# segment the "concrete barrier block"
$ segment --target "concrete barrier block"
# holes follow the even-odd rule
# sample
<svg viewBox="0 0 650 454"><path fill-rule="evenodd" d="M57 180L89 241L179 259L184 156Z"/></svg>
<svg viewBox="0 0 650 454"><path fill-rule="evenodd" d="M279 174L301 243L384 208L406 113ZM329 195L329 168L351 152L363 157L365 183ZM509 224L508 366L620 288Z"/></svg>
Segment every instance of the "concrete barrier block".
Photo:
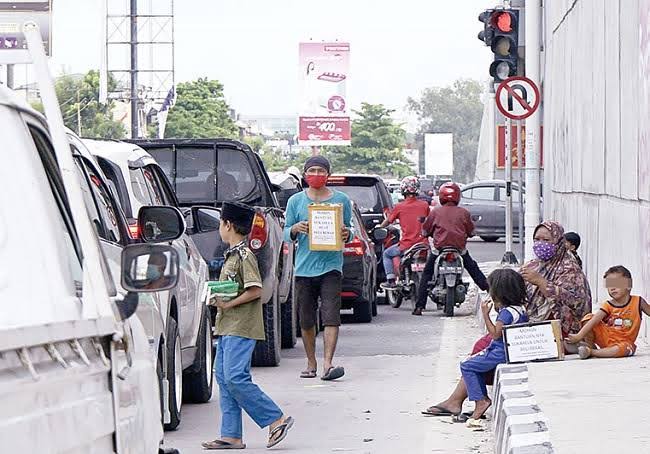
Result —
<svg viewBox="0 0 650 454"><path fill-rule="evenodd" d="M498 414L495 415L494 422L495 440L497 449L505 446L508 435L507 428L514 423L508 419L513 416L528 415L541 414L541 409L535 404L529 405L509 406L503 406ZM497 453L502 451L497 450ZM535 422L536 420L530 421Z"/></svg>
<svg viewBox="0 0 650 454"><path fill-rule="evenodd" d="M556 451L554 451L550 442L540 444L510 448L507 454L552 454Z"/></svg>

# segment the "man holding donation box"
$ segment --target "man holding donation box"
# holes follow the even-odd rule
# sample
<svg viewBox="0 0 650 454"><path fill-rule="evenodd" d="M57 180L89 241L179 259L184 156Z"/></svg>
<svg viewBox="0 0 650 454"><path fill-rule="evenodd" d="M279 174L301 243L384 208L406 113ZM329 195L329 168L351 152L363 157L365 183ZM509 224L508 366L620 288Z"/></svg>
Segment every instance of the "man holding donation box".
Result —
<svg viewBox="0 0 650 454"><path fill-rule="evenodd" d="M345 372L343 367L333 367L333 359L337 343L341 320L340 316L343 257L343 247L351 236L351 202L346 194L331 189L326 186L331 170L329 161L323 156L313 156L306 161L303 171L308 188L302 192L294 195L288 201L286 212L285 241L297 243L295 263L295 295L297 303L303 342L307 358L307 368L301 374L301 378L315 378L317 374L317 364L315 351L318 306L319 298L322 323L325 327L324 336L324 358L322 380L334 380L343 376Z"/></svg>

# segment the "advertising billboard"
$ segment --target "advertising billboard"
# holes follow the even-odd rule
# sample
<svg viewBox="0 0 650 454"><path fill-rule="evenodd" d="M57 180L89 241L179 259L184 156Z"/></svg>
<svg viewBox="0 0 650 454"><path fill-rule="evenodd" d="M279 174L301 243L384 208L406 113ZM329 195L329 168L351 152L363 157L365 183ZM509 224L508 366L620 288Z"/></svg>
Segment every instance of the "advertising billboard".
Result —
<svg viewBox="0 0 650 454"><path fill-rule="evenodd" d="M505 125L497 125L497 140L496 149L497 153L496 160L496 169L505 169L506 161L506 152L505 147L506 141L505 137L506 129ZM519 169L516 127L513 123L511 126L511 133L510 137L511 141L512 159L512 165L513 169ZM525 167L526 160L525 157L525 145L526 139L525 130L525 126L522 125L520 132L520 142L522 146L523 154L523 161L522 166ZM544 161L543 158L543 127L540 127L540 167L543 168Z"/></svg>
<svg viewBox="0 0 650 454"><path fill-rule="evenodd" d="M22 33L22 27L25 22L35 22L38 26L43 41L46 54L51 56L51 0L43 0L39 1L31 0L15 0L13 1L0 1L0 50L5 51L13 50L16 55L15 63L24 63L31 60L26 54L27 43Z"/></svg>
<svg viewBox="0 0 650 454"><path fill-rule="evenodd" d="M298 116L298 137L301 145L319 146L324 145L350 145L351 135L351 128L347 92L347 86L349 78L350 50L350 43L334 42L305 42L299 44L299 68L301 76L301 92Z"/></svg>

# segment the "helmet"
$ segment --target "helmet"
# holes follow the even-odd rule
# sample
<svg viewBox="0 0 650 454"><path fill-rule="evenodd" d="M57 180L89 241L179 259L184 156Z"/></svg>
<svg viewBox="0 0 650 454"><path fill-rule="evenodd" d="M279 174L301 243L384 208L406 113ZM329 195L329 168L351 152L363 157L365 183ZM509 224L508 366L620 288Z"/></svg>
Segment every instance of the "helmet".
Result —
<svg viewBox="0 0 650 454"><path fill-rule="evenodd" d="M403 178L400 184L400 192L404 195L415 195L419 194L420 188L420 182L418 178L414 176L409 176L404 178Z"/></svg>
<svg viewBox="0 0 650 454"><path fill-rule="evenodd" d="M439 196L438 194L439 202L444 205L449 202L454 202L457 206L460 201L461 197L460 187L456 184L451 182L447 182L442 185L439 190Z"/></svg>

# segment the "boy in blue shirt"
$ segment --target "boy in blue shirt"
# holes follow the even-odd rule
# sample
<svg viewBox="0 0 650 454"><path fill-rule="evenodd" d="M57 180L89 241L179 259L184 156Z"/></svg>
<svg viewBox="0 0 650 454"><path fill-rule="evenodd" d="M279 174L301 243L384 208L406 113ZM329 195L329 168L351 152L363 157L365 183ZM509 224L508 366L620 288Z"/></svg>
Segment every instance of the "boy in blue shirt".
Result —
<svg viewBox="0 0 650 454"><path fill-rule="evenodd" d="M524 306L527 297L525 281L519 273L508 268L494 270L488 277L489 291L492 301L499 312L495 325L491 320L489 316L491 305L488 301L483 302L481 307L488 332L492 337L492 341L486 349L468 358L460 364L461 373L467 388L469 399L475 402L475 409L468 422L469 427L480 424L479 420L492 403L488 396L484 375L488 371L495 369L498 364L506 363L505 349L502 336L504 326L528 322L528 318Z"/></svg>
<svg viewBox="0 0 650 454"><path fill-rule="evenodd" d="M293 195L288 202L286 212L285 242L297 242L295 262L295 299L298 303L298 310L303 343L307 358L307 369L300 374L301 378L315 378L317 374L317 365L315 353L316 325L319 297L321 304L321 317L324 328L324 359L322 380L333 380L342 377L345 372L343 367L334 367L332 363L336 347L341 320L340 316L343 257L343 251L310 251L309 246L309 237L308 206L315 203L340 204L343 208L343 219L342 236L343 242L347 242L351 236L351 204L347 194L326 187L331 168L329 162L324 156L313 156L306 161L303 171L308 187L303 192Z"/></svg>

